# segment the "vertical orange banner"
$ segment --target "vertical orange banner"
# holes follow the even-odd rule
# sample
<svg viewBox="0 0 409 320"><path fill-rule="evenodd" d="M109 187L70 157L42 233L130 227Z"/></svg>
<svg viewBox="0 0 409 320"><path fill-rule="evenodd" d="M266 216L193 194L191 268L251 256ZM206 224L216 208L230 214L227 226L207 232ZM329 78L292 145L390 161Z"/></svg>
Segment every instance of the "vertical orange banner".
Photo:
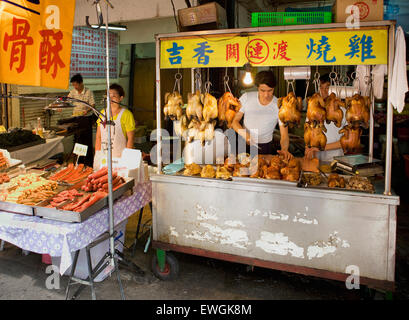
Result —
<svg viewBox="0 0 409 320"><path fill-rule="evenodd" d="M75 9L75 0L0 0L0 82L4 83L47 87L67 89L69 84L69 76L73 25Z"/></svg>

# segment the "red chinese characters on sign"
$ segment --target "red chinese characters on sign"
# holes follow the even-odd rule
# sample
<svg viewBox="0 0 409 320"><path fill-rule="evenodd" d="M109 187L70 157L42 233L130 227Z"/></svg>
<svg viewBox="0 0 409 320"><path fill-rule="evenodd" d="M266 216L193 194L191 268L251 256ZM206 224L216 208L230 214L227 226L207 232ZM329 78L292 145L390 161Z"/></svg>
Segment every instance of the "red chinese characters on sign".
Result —
<svg viewBox="0 0 409 320"><path fill-rule="evenodd" d="M281 43L276 42L273 44L277 46L277 47L273 49L273 54L274 52L273 59L275 60L279 59L280 60L284 59L288 61L292 60L291 59L287 57L287 51L288 43L285 41L281 41Z"/></svg>
<svg viewBox="0 0 409 320"><path fill-rule="evenodd" d="M235 59L235 62L239 62L239 43L234 43L236 44L227 44L226 47L226 61L230 60L231 59Z"/></svg>
<svg viewBox="0 0 409 320"><path fill-rule="evenodd" d="M24 19L18 19L13 17L12 35L5 33L3 44L3 50L8 52L9 43L12 43L11 47L10 60L9 66L11 71L13 67L14 63L18 63L16 70L19 74L23 71L25 67L26 55L26 46L33 44L33 38L28 35L30 29L30 25L28 21Z"/></svg>
<svg viewBox="0 0 409 320"><path fill-rule="evenodd" d="M55 32L52 30L41 30L39 32L42 37L42 41L40 45L40 50L39 63L40 69L45 69L47 73L49 72L51 67L53 67L53 71L51 75L55 80L56 74L57 76L58 67L62 68L66 67L59 55L59 53L62 49L61 41L63 37L62 31Z"/></svg>
<svg viewBox="0 0 409 320"><path fill-rule="evenodd" d="M247 44L246 49L246 56L249 61L254 64L259 64L263 62L268 58L269 54L269 50L270 50L268 45L264 40L260 39L253 39Z"/></svg>

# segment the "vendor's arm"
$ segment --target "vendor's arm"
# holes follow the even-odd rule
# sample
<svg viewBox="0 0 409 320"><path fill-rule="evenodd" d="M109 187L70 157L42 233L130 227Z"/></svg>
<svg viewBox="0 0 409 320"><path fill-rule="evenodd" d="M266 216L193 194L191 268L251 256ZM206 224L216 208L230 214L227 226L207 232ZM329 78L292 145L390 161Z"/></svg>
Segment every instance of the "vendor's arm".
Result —
<svg viewBox="0 0 409 320"><path fill-rule="evenodd" d="M280 142L281 150L278 150L278 153L284 156L284 157L287 161L293 158L293 156L288 150L290 141L288 131L288 127L284 127L286 126L280 124L279 126L280 130L280 137L281 135Z"/></svg>
<svg viewBox="0 0 409 320"><path fill-rule="evenodd" d="M314 147L310 148L306 147L305 150L305 157L307 160L311 160L311 159L316 157L316 153L320 151L318 148ZM340 141L337 141L332 143L326 144L324 151L326 151L340 149L342 148Z"/></svg>
<svg viewBox="0 0 409 320"><path fill-rule="evenodd" d="M134 147L134 139L135 131L133 130L134 131L127 132L127 143L126 147L130 149L133 149Z"/></svg>
<svg viewBox="0 0 409 320"><path fill-rule="evenodd" d="M97 125L96 137L95 146L95 151L97 151L101 150L101 132L100 125Z"/></svg>
<svg viewBox="0 0 409 320"><path fill-rule="evenodd" d="M250 144L250 134L241 126L240 122L244 114L245 113L239 112L238 111L235 115L235 116L232 123L232 128L245 140L247 144Z"/></svg>

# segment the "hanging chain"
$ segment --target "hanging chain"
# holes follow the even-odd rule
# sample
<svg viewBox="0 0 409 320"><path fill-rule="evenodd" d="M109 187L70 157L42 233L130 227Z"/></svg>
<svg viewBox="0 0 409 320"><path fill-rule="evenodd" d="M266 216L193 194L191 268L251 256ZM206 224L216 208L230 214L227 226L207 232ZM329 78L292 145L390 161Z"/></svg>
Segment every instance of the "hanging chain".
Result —
<svg viewBox="0 0 409 320"><path fill-rule="evenodd" d="M294 82L296 81L293 79L291 80L287 80L287 96L289 93L289 89L291 84L292 90L295 94Z"/></svg>
<svg viewBox="0 0 409 320"><path fill-rule="evenodd" d="M318 71L318 66L316 66L316 71L314 75L314 79L313 81L315 89L315 93L319 93L320 81L320 75Z"/></svg>
<svg viewBox="0 0 409 320"><path fill-rule="evenodd" d="M210 92L210 88L212 84L209 79L210 78L209 75L209 67L207 70L207 81L205 83L205 93L209 93Z"/></svg>
<svg viewBox="0 0 409 320"><path fill-rule="evenodd" d="M175 82L173 90L174 93L176 90L176 86L180 95L180 82L182 78L182 74L179 72L179 68L178 71L175 75Z"/></svg>
<svg viewBox="0 0 409 320"><path fill-rule="evenodd" d="M196 71L195 69L195 91L197 91L202 92L202 88L201 73L198 68Z"/></svg>
<svg viewBox="0 0 409 320"><path fill-rule="evenodd" d="M228 70L227 66L226 68L225 75L223 79L224 85L224 90L225 92L230 91L228 92L232 93L228 83L229 81Z"/></svg>

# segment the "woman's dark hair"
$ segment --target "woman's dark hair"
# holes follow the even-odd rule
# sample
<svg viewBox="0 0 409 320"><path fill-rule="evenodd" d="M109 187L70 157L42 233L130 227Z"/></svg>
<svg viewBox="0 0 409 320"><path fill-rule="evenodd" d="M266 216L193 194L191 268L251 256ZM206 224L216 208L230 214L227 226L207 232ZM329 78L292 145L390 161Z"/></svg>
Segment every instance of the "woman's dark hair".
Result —
<svg viewBox="0 0 409 320"><path fill-rule="evenodd" d="M70 83L75 82L79 83L79 84L83 83L83 76L82 78L81 74L76 74L71 78Z"/></svg>
<svg viewBox="0 0 409 320"><path fill-rule="evenodd" d="M328 73L325 74L321 76L320 75L319 81L320 79L320 83L328 83L326 82L330 83L330 78Z"/></svg>
<svg viewBox="0 0 409 320"><path fill-rule="evenodd" d="M270 87L270 88L274 88L276 85L276 81L274 75L272 71L262 71L258 73L257 72L255 79L255 84L258 88L261 84L264 84Z"/></svg>
<svg viewBox="0 0 409 320"><path fill-rule="evenodd" d="M110 85L109 89L114 90L118 93L120 97L125 97L125 92L123 88L118 84L115 83Z"/></svg>

